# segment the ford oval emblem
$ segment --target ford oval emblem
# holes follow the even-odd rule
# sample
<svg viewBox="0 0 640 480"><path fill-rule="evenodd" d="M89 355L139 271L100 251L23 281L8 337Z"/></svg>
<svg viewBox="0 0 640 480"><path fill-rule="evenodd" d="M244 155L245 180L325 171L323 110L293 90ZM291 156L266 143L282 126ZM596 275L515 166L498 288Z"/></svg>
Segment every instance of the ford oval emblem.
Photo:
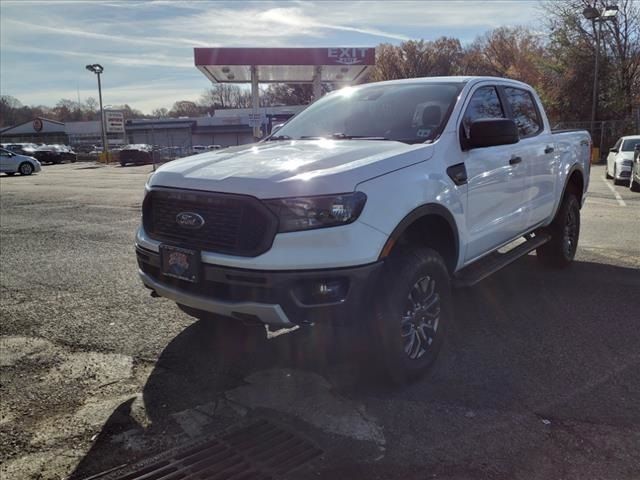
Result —
<svg viewBox="0 0 640 480"><path fill-rule="evenodd" d="M198 229L202 227L205 222L204 218L200 215L196 213L192 212L181 212L176 215L176 223L180 226L184 228L193 229Z"/></svg>

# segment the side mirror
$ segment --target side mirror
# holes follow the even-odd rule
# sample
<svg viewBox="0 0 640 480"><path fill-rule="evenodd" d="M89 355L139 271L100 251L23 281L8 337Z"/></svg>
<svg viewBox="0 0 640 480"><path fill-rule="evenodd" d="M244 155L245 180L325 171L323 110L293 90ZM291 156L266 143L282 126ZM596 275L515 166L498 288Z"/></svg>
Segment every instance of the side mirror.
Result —
<svg viewBox="0 0 640 480"><path fill-rule="evenodd" d="M279 123L281 124L277 124L272 127L271 134L275 133L276 132L284 126L284 123Z"/></svg>
<svg viewBox="0 0 640 480"><path fill-rule="evenodd" d="M480 148L519 143L519 134L518 129L514 121L510 119L479 119L471 123L469 138L466 145L471 149L476 148Z"/></svg>
<svg viewBox="0 0 640 480"><path fill-rule="evenodd" d="M618 150L614 148L612 148L608 151L611 153L618 153Z"/></svg>

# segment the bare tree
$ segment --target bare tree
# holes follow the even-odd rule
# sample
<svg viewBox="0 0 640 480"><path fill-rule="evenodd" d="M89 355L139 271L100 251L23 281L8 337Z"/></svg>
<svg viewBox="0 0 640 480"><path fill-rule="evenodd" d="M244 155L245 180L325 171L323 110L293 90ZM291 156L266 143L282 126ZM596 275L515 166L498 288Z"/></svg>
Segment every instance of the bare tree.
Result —
<svg viewBox="0 0 640 480"><path fill-rule="evenodd" d="M163 108L157 108L152 111L151 116L157 118L165 118L169 116L169 112L167 108L161 107Z"/></svg>
<svg viewBox="0 0 640 480"><path fill-rule="evenodd" d="M203 93L199 101L200 106L223 109L228 108L237 108L243 93L243 90L237 85L232 84L218 83Z"/></svg>

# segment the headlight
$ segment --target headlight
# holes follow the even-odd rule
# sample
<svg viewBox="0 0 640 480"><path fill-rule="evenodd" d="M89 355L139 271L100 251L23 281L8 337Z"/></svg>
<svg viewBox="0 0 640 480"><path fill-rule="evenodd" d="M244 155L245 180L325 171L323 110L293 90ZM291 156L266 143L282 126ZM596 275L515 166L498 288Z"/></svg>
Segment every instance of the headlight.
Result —
<svg viewBox="0 0 640 480"><path fill-rule="evenodd" d="M145 184L145 190L149 190L150 186L150 183L151 179L155 173L156 172L151 172L147 177Z"/></svg>
<svg viewBox="0 0 640 480"><path fill-rule="evenodd" d="M263 201L269 209L273 211L279 220L279 233L321 228L349 224L356 220L362 211L366 201L366 195L360 192L343 194L311 197L285 198Z"/></svg>

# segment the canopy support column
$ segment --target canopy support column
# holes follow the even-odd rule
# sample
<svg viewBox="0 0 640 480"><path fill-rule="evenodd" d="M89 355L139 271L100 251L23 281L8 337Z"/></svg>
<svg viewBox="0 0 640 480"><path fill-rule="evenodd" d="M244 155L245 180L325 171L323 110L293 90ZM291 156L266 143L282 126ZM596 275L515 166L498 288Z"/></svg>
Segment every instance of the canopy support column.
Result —
<svg viewBox="0 0 640 480"><path fill-rule="evenodd" d="M256 140L261 138L260 122L255 119L260 118L259 105L259 81L258 74L256 66L251 66L251 90L252 100L253 126L253 135Z"/></svg>
<svg viewBox="0 0 640 480"><path fill-rule="evenodd" d="M313 78L313 100L315 101L319 99L322 95L322 66L316 66Z"/></svg>

